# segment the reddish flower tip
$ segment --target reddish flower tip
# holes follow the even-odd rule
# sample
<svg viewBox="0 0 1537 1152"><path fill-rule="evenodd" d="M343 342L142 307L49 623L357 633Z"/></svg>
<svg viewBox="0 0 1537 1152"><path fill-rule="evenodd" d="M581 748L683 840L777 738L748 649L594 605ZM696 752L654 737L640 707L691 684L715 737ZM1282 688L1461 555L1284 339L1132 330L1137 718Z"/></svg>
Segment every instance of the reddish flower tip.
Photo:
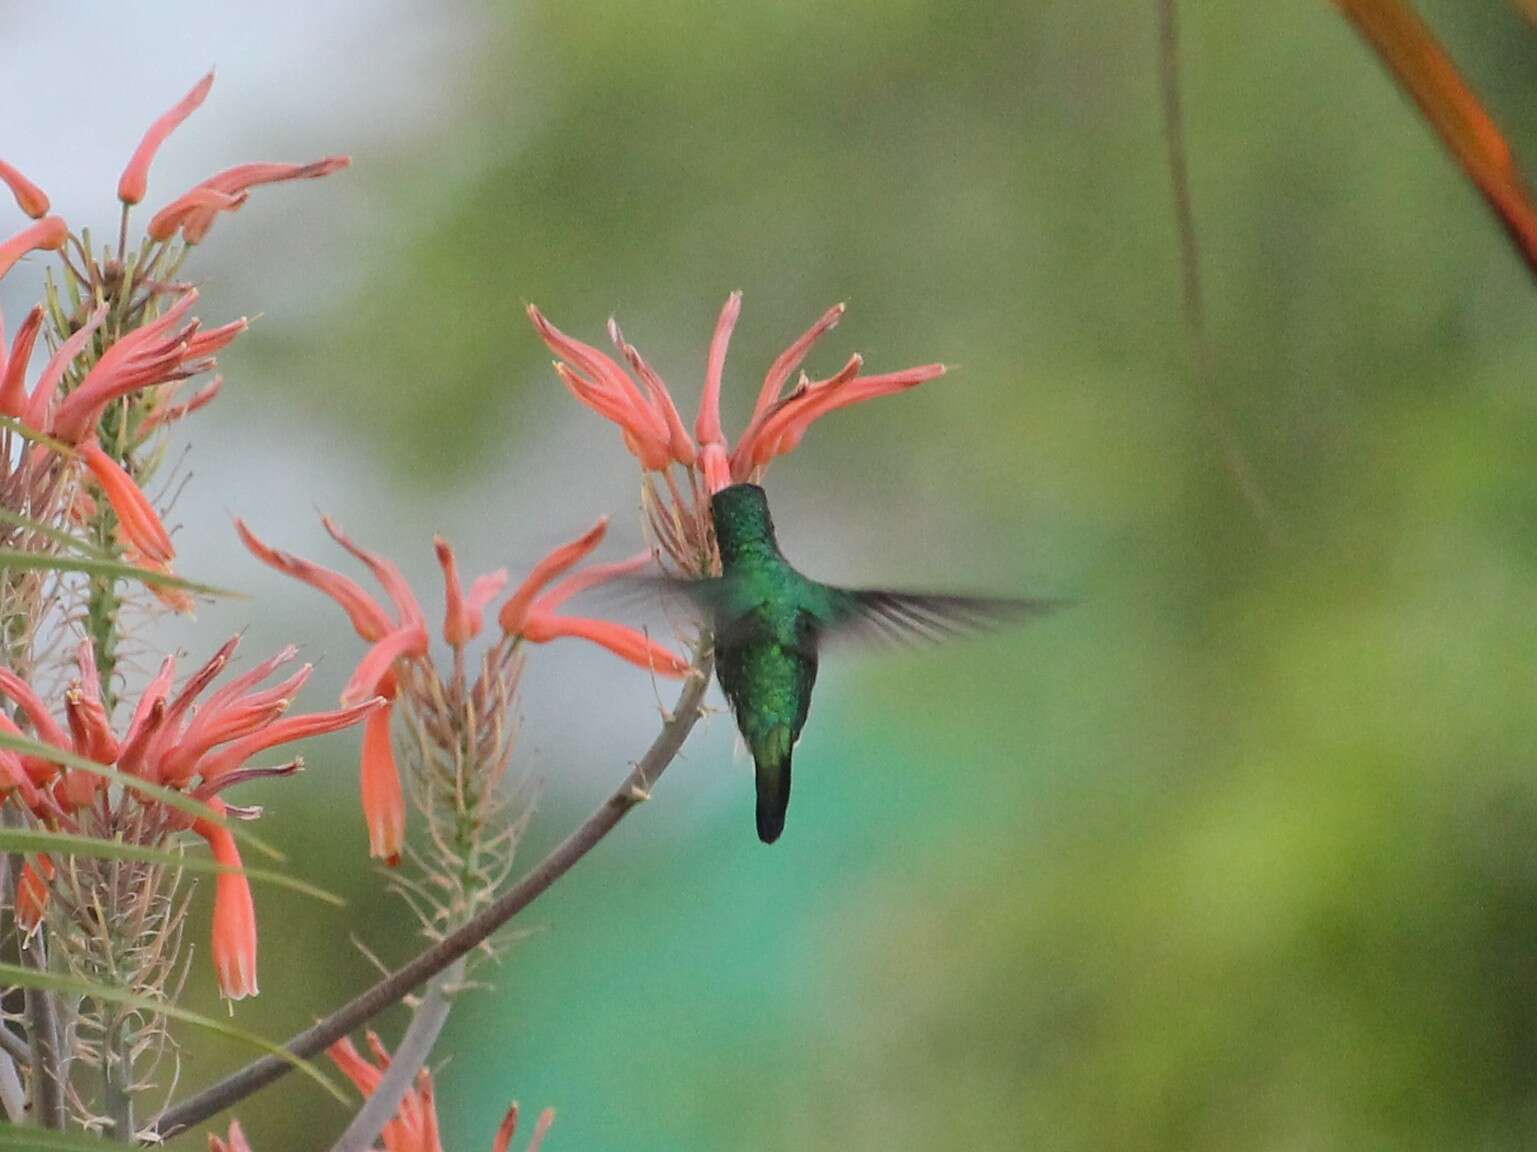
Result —
<svg viewBox="0 0 1537 1152"><path fill-rule="evenodd" d="M215 74L211 70L179 101L152 124L131 157L120 178L118 189L119 200L131 206L142 201L147 191L148 172L159 149L172 132L202 104L213 84Z"/></svg>
<svg viewBox="0 0 1537 1152"><path fill-rule="evenodd" d="M45 216L21 232L0 244L0 277L5 276L23 256L33 251L44 250L58 250L63 247L68 237L68 226L62 218L57 216Z"/></svg>
<svg viewBox="0 0 1537 1152"><path fill-rule="evenodd" d="M208 1139L210 1152L252 1152L251 1148L241 1126L237 1120L231 1120L227 1139L222 1139L216 1134L210 1133Z"/></svg>
<svg viewBox="0 0 1537 1152"><path fill-rule="evenodd" d="M731 336L740 313L742 293L738 291L730 294L719 316L709 349L704 390L695 429L696 437L701 446L712 444L725 444L720 415L720 399L725 361Z"/></svg>
<svg viewBox="0 0 1537 1152"><path fill-rule="evenodd" d="M46 215L51 204L45 193L13 166L0 159L0 178L10 189L18 205L25 214L34 219L40 218Z"/></svg>
<svg viewBox="0 0 1537 1152"><path fill-rule="evenodd" d="M4 359L4 370L0 377L0 414L15 418L23 416L26 405L25 381L29 361L44 319L44 311L42 305L37 305L28 313L11 346L8 357Z"/></svg>

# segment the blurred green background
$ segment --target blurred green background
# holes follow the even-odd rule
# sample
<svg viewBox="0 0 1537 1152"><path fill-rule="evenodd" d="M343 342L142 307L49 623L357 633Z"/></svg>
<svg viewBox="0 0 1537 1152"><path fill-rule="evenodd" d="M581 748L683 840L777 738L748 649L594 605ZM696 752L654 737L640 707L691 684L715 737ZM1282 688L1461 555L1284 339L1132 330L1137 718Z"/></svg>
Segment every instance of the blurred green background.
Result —
<svg viewBox="0 0 1537 1152"><path fill-rule="evenodd" d="M312 704L341 684L361 650L338 613L243 559L226 524L241 513L278 544L330 562L311 510L323 506L435 588L429 536L444 530L475 567L522 567L603 510L615 513L616 557L640 541L636 473L612 429L563 393L521 312L528 300L591 341L613 313L692 410L715 310L733 288L746 300L727 371L727 427L740 427L770 358L833 301L851 308L810 364L824 375L857 348L875 372L940 358L953 374L913 394L828 418L769 478L785 550L811 573L852 582L1075 595L1078 607L1030 629L920 655L829 659L802 745L787 836L770 850L752 836L750 773L723 714L699 732L649 804L543 902L450 1024L437 1083L449 1149L486 1148L507 1100L560 1112L547 1149L1517 1149L1537 1139L1537 295L1481 203L1331 4L1186 5L1183 77L1217 394L1190 382L1159 117L1153 6L1093 0L959 5L908 0L728 5L682 0L576 5L538 1L497 6L400 5L306 45L309 100L263 95L229 30L209 42L248 122L176 143L189 176L209 168L209 146L245 158L351 148L352 173L255 202L207 246L208 314L268 313L224 359L229 394L194 429L182 567L255 593L175 637L199 653L254 616L249 652L297 637L326 658ZM234 1020L277 1037L309 1022L371 975L353 937L390 962L414 948L414 922L365 866L354 784L354 741L317 747L306 778L251 790L302 875L341 887L354 902L347 918L261 890L263 996ZM590 651L554 649L530 663L521 767L545 782L525 861L555 841L620 777L657 725L651 685ZM1537 32L1510 3L1419 4L1526 155L1537 155ZM344 1113L292 1078L239 1110L258 1150L320 1148ZM1273 532L1238 492L1209 427L1224 415L1276 512ZM352 81L431 112L392 132L357 109ZM189 1041L183 1091L238 1064L244 1051ZM185 87L192 68L158 79L140 121ZM463 26L420 59L388 47ZM215 1007L210 973L195 966L196 1006Z"/></svg>

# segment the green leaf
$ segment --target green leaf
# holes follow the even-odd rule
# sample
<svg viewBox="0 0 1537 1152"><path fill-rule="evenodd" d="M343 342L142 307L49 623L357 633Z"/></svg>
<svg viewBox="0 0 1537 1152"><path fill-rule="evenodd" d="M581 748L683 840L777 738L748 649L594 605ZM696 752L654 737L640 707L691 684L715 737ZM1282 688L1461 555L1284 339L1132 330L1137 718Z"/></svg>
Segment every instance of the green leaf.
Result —
<svg viewBox="0 0 1537 1152"><path fill-rule="evenodd" d="M29 530L45 537L64 547L80 552L95 559L108 560L113 559L91 543L67 532L0 507L0 523Z"/></svg>
<svg viewBox="0 0 1537 1152"><path fill-rule="evenodd" d="M167 586L205 595L239 599L249 598L246 594L190 581L178 576L142 568L117 560L92 557L63 557L12 549L0 549L0 568L33 569L80 572L84 574L136 581L146 584Z"/></svg>
<svg viewBox="0 0 1537 1152"><path fill-rule="evenodd" d="M334 1082L311 1063L294 1055L282 1046L216 1019L121 989L7 963L0 963L0 984L12 987L28 987L70 995L86 996L101 1001L120 1004L147 1012L153 1012L261 1050L286 1062L307 1076L344 1104L350 1104L349 1099Z"/></svg>
<svg viewBox="0 0 1537 1152"><path fill-rule="evenodd" d="M146 862L203 873L234 873L282 887L338 907L345 907L346 900L321 888L277 871L260 868L227 866L206 857L173 852L111 840L39 829L0 828L0 851L73 855Z"/></svg>
<svg viewBox="0 0 1537 1152"><path fill-rule="evenodd" d="M230 820L223 814L203 803L178 791L123 773L70 752L22 735L0 731L0 747L101 776L123 787L154 798L172 807L228 828L233 836L274 860L281 862L286 859L280 851Z"/></svg>

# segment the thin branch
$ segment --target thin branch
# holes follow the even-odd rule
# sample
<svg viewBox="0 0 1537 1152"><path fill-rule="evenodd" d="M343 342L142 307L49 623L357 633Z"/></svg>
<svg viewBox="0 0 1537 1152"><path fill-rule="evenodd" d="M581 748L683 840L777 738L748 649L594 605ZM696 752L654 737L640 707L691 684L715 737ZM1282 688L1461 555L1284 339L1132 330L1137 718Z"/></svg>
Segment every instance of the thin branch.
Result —
<svg viewBox="0 0 1537 1152"><path fill-rule="evenodd" d="M22 1067L29 1067L32 1059L31 1051L25 1040L18 1036L7 1027L0 1025L0 1049Z"/></svg>
<svg viewBox="0 0 1537 1152"><path fill-rule="evenodd" d="M516 884L464 925L288 1043L287 1052L305 1058L317 1054L468 954L545 892L618 825L627 813L647 798L652 787L673 760L699 718L712 666L712 638L706 631L695 647L693 667L673 712L646 753L609 797L573 832ZM291 1065L275 1057L263 1057L165 1112L157 1123L158 1138L166 1139L241 1101L289 1072Z"/></svg>
<svg viewBox="0 0 1537 1152"><path fill-rule="evenodd" d="M399 1109L401 1103L425 1065L450 1013L453 989L464 980L465 962L462 958L431 983L415 1012L410 1025L392 1054L387 1070L343 1134L333 1146L331 1152L370 1152L381 1133Z"/></svg>
<svg viewBox="0 0 1537 1152"><path fill-rule="evenodd" d="M1285 533L1280 520L1243 453L1219 399L1213 378L1210 351L1205 328L1205 314L1199 251L1185 147L1185 128L1180 85L1180 61L1176 0L1155 0L1159 23L1159 65L1168 165L1173 197L1182 279L1182 292L1191 369L1208 426L1222 455L1223 463L1240 492L1275 544L1283 541Z"/></svg>

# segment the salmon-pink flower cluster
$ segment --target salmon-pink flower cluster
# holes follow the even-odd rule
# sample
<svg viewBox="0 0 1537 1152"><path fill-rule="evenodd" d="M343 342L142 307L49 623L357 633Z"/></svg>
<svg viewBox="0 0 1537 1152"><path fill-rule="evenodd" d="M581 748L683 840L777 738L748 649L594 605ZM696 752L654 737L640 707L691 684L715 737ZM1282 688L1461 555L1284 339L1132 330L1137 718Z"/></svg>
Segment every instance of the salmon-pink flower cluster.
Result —
<svg viewBox="0 0 1537 1152"><path fill-rule="evenodd" d="M435 1089L431 1073L424 1068L418 1075L414 1087L407 1092L396 1115L385 1127L381 1135L385 1152L443 1152L435 1103ZM332 1046L327 1052L337 1066L366 1097L373 1094L391 1064L391 1056L376 1034L370 1031L367 1038L372 1060L362 1055L350 1039L345 1038ZM514 1102L506 1112L492 1145L492 1152L509 1152L519 1121L519 1106ZM554 1121L554 1109L547 1108L540 1114L525 1152L537 1152ZM240 1152L232 1142L229 1152Z"/></svg>
<svg viewBox="0 0 1537 1152"><path fill-rule="evenodd" d="M139 452L159 431L206 405L220 390L217 376L184 399L177 392L187 381L213 372L216 354L248 327L244 319L207 330L190 314L199 294L174 278L189 247L202 241L220 213L237 211L257 185L327 176L349 164L343 155L305 163L245 163L210 176L160 210L150 222L142 246L129 250L129 211L147 196L151 165L169 136L206 98L214 81L211 73L151 125L132 154L117 184L123 217L116 251L98 252L51 210L47 194L13 165L0 159L0 178L32 223L0 243L0 278L29 252L57 252L64 291L50 291L48 303L29 312L8 349L0 317L0 415L10 420L0 452L8 505L44 522L72 497L73 460L61 461L31 442L9 451L14 426L79 448L91 482L111 507L119 547L126 558L149 572L169 574L173 555L170 538L143 489L153 465L140 465ZM172 584L156 580L152 590L177 611L190 611L192 598ZM51 354L29 390L27 380L38 336L46 327ZM94 544L113 545L113 525L103 521Z"/></svg>
<svg viewBox="0 0 1537 1152"><path fill-rule="evenodd" d="M731 293L721 311L707 354L703 395L691 436L685 427L667 385L610 319L609 337L630 371L596 348L561 332L532 304L527 310L536 330L557 358L554 370L574 396L619 427L626 444L648 473L663 474L669 487L669 512L658 514L659 500L652 500L652 527L665 551L688 575L705 576L712 568L714 547L708 519L708 496L733 483L758 482L769 462L794 450L815 421L835 410L916 387L945 373L943 364L929 364L887 374L862 375L863 358L856 354L833 376L814 381L804 373L787 393L785 388L816 342L842 318L844 305L833 306L775 359L767 371L751 417L733 450L721 428L720 401L729 342L740 312L741 293ZM693 489L686 499L669 474L675 464L687 471ZM648 476L648 494L656 495Z"/></svg>
<svg viewBox="0 0 1537 1152"><path fill-rule="evenodd" d="M137 702L127 727L118 734L103 702L94 648L87 640L77 650L78 675L64 690L62 723L28 683L8 668L0 668L0 694L23 715L39 742L134 778L174 789L228 815L251 819L259 812L227 805L222 793L248 780L293 772L302 764L297 759L276 767L252 767L248 762L271 749L354 725L380 709L385 701L375 697L332 711L296 716L285 715L313 669L306 663L275 683L267 684L297 653L288 647L210 693L209 689L229 664L240 642L236 636L175 689L176 659L168 656ZM218 862L239 869L240 853L227 825L209 818L195 819L129 787L115 798L104 776L39 754L0 749L0 789L15 794L43 825L71 833L120 836L130 827L159 840L189 826L206 840ZM212 950L221 990L233 1000L256 993L256 926L249 887L243 874L227 871L217 879ZM44 911L53 862L41 857L28 865L26 917L34 927ZM18 737L23 732L7 711L0 711L0 730ZM143 808L155 809L160 819L146 823L141 817Z"/></svg>
<svg viewBox="0 0 1537 1152"><path fill-rule="evenodd" d="M370 645L342 693L344 705L378 694L392 703L367 720L360 775L362 805L373 857L397 863L405 841L405 798L390 736L391 710L396 699L406 699L419 715L439 717L427 726L432 743L469 750L487 765L501 761L489 748L504 745L522 643L541 644L568 637L587 640L636 665L665 676L680 677L688 673L689 661L633 628L613 622L566 614L557 610L580 591L637 571L651 562L648 554L572 572L602 541L607 519L543 559L505 601L496 617L502 633L482 661L481 675L472 686L467 682L465 648L484 630L486 612L509 582L503 569L478 577L465 589L453 548L439 537L434 546L444 579L444 610L440 633L452 652L452 674L440 679L430 655L431 638L426 613L395 563L356 544L328 517L322 523L335 541L368 569L385 594L387 605L347 576L269 546L238 518L235 527L246 547L262 562L326 594L344 610L358 635ZM481 731L461 732L465 703Z"/></svg>

